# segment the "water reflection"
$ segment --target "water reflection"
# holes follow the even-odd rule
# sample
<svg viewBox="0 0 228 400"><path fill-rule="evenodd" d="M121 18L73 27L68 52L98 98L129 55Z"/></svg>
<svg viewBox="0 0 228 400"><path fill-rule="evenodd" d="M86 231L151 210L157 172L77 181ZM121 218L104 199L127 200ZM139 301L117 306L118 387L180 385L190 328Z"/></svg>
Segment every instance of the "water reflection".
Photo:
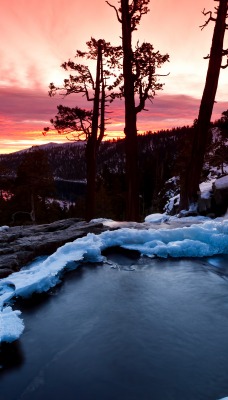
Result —
<svg viewBox="0 0 228 400"><path fill-rule="evenodd" d="M26 300L19 300L26 329L19 342L4 346L1 356L2 370L9 371L1 376L1 395L5 399L37 400L49 398L73 400L77 399L84 400L92 399L107 400L214 400L224 397L228 392L228 343L227 339L228 325L228 281L221 278L216 272L226 271L227 258L190 260L152 259L124 250L111 249L105 253L107 264L101 265L87 264L67 274L63 282L47 294L38 295Z"/></svg>
<svg viewBox="0 0 228 400"><path fill-rule="evenodd" d="M214 267L218 268L222 270L228 274L228 254L226 255L218 255L206 258L204 259L208 262L207 263Z"/></svg>

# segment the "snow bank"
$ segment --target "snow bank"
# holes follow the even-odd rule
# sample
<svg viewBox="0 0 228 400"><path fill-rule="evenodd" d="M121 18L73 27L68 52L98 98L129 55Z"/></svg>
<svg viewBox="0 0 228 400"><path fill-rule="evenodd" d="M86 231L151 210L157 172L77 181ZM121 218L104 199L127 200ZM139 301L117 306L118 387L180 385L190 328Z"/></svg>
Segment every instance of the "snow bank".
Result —
<svg viewBox="0 0 228 400"><path fill-rule="evenodd" d="M170 218L165 214L156 213L154 214L149 215L145 218L145 222L154 223L158 223L165 222Z"/></svg>
<svg viewBox="0 0 228 400"><path fill-rule="evenodd" d="M102 250L114 246L120 246L127 249L137 250L142 254L151 257L198 257L211 256L217 254L228 254L228 220L218 221L213 221L209 220L198 225L194 224L189 227L185 227L172 229L137 229L124 228L117 230L104 232L99 235L89 234L86 237L80 238L59 248L56 252L44 260L33 263L30 267L10 275L11 276L0 280L0 341L11 341L19 337L23 330L23 324L19 317L20 312L14 311L9 307L4 308L8 301L13 297L19 296L26 297L31 295L36 292L42 292L47 291L58 283L62 272L66 269L76 268L82 262L100 262L105 259L101 254ZM159 216L149 219L156 220Z"/></svg>
<svg viewBox="0 0 228 400"><path fill-rule="evenodd" d="M208 221L198 225L193 225L189 227L178 228L170 230L168 229L153 230L133 232L129 232L125 243L118 244L121 246L128 249L132 249L140 251L140 253L147 256L169 257L198 257L211 256L217 254L228 254L228 221L218 222Z"/></svg>
<svg viewBox="0 0 228 400"><path fill-rule="evenodd" d="M188 216L179 218L178 216L171 216L165 213L161 214L158 213L149 215L145 218L145 222L150 223L157 223L159 224L165 222L172 226L173 223L181 223L182 225L187 224L197 224L202 223L207 221L211 221L211 218L199 215L195 216ZM219 218L217 218L217 221L219 221Z"/></svg>

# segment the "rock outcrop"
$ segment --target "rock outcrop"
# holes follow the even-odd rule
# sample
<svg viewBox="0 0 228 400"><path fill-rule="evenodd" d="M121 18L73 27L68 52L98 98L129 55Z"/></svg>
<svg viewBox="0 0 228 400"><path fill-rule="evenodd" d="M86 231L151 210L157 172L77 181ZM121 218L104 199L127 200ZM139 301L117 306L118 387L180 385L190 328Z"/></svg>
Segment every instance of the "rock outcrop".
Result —
<svg viewBox="0 0 228 400"><path fill-rule="evenodd" d="M188 212L188 215L204 215L212 217L219 217L223 216L227 212L228 206L228 175L222 177L215 180L212 185L210 181L206 184L208 184L208 190L204 190L199 198L197 203L197 207L195 208L194 212ZM205 188L205 182L204 185Z"/></svg>
<svg viewBox="0 0 228 400"><path fill-rule="evenodd" d="M88 223L74 218L57 221L50 224L39 225L19 226L11 227L7 230L0 231L0 278L6 277L13 272L18 270L39 256L49 255L57 250L57 248L65 244L85 235L90 232L98 234L110 228L106 227L101 223L92 222Z"/></svg>
<svg viewBox="0 0 228 400"><path fill-rule="evenodd" d="M226 212L228 208L228 175L221 178L217 179L214 183L212 187L213 189L213 198L215 205L216 208L220 210L221 215L226 213Z"/></svg>

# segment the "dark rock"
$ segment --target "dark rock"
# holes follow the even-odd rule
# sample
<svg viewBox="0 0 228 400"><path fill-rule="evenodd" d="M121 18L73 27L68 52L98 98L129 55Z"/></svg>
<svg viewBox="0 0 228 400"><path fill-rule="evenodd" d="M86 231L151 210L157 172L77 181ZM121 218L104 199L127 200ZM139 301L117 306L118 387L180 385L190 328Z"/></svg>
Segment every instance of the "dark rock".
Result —
<svg viewBox="0 0 228 400"><path fill-rule="evenodd" d="M1 268L0 271L0 279L4 278L8 276L15 271L11 270L13 269L7 268Z"/></svg>
<svg viewBox="0 0 228 400"><path fill-rule="evenodd" d="M206 198L200 197L198 200L198 210L199 214L203 214L203 215L208 213L211 209L212 205L212 201L211 197Z"/></svg>
<svg viewBox="0 0 228 400"><path fill-rule="evenodd" d="M11 254L13 253L13 249L11 252L11 253L3 255L0 258L0 269L5 268L9 268L13 270L13 271L17 271L19 268L19 263L16 254Z"/></svg>
<svg viewBox="0 0 228 400"><path fill-rule="evenodd" d="M50 224L39 225L19 226L11 227L6 231L0 233L0 278L5 277L14 271L18 271L23 266L35 259L37 257L43 255L50 255L67 242L71 242L80 237L84 236L89 232L97 234L109 229L101 223L92 222L88 223L74 218L57 221Z"/></svg>
<svg viewBox="0 0 228 400"><path fill-rule="evenodd" d="M228 206L228 176L224 176L224 177L217 179L213 184L213 194L214 206L216 213L217 217L225 214L227 210Z"/></svg>

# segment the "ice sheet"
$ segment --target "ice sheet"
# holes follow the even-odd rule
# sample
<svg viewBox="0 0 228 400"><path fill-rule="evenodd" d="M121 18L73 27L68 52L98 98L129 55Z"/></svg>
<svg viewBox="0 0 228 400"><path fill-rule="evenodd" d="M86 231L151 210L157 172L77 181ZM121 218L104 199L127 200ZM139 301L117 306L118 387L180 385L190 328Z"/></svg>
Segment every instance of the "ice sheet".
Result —
<svg viewBox="0 0 228 400"><path fill-rule="evenodd" d="M36 292L44 292L48 290L59 282L61 273L68 268L72 268L72 261L74 269L83 261L100 262L105 259L101 254L102 250L114 246L120 246L128 249L137 250L142 254L151 257L155 256L162 257L207 257L218 254L228 254L228 220L206 220L206 222L199 224L193 223L190 227L186 227L171 229L136 229L124 228L117 230L104 232L99 235L91 234L60 247L55 253L43 260L36 262L27 268L13 274L9 277L0 280L0 341L11 341L19 337L23 329L23 324L19 317L20 312L14 311L9 307L6 307L7 303L12 297L20 296L27 297ZM12 334L9 333L10 326L12 329ZM159 216L152 218L153 221Z"/></svg>

